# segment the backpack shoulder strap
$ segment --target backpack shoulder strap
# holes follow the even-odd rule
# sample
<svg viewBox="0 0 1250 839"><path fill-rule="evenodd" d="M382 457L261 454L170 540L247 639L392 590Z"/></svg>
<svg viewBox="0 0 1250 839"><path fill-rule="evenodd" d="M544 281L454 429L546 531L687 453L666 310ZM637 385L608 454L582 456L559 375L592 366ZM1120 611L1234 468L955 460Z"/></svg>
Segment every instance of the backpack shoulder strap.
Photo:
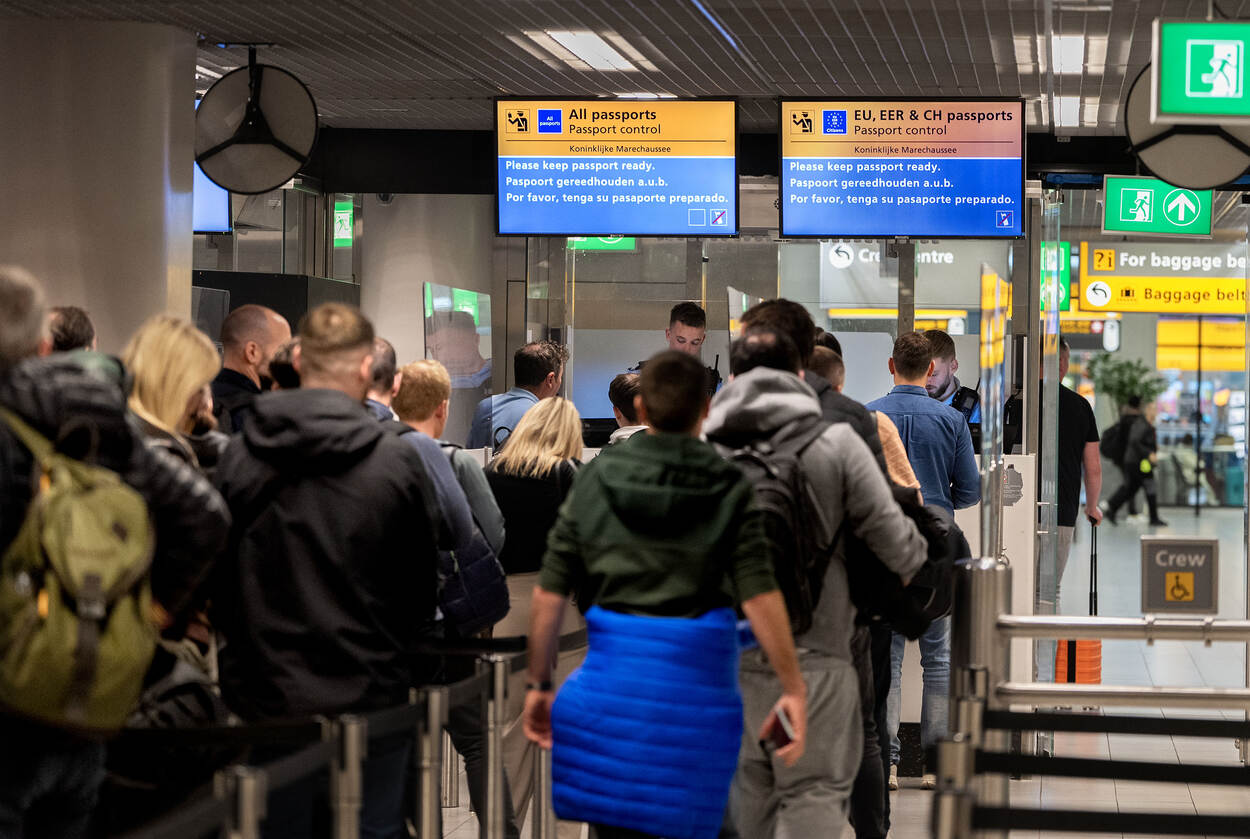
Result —
<svg viewBox="0 0 1250 839"><path fill-rule="evenodd" d="M772 439L771 444L773 450L780 454L798 458L808 446L825 433L831 424L818 415L802 418L781 429Z"/></svg>
<svg viewBox="0 0 1250 839"><path fill-rule="evenodd" d="M15 413L8 409L0 406L0 420L9 427L18 439L32 454L41 465L46 465L48 460L55 454L55 448L51 441L36 431Z"/></svg>

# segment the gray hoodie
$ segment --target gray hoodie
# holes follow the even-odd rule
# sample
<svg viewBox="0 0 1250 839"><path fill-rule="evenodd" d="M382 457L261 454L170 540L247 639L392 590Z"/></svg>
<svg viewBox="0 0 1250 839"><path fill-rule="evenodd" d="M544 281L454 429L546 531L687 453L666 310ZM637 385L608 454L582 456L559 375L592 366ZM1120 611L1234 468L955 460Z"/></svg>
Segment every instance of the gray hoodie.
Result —
<svg viewBox="0 0 1250 839"><path fill-rule="evenodd" d="M826 535L835 533L844 522L896 573L908 579L925 561L928 544L894 501L892 494L868 448L848 423L835 423L803 452L802 465L825 519L823 523ZM740 440L769 438L784 426L807 415L818 416L821 410L814 391L795 374L759 367L730 381L716 396L704 428L709 438L728 437ZM854 609L849 596L845 562L857 561L858 557L844 557L840 550L829 568L811 630L796 639L796 644L811 656L826 656L850 662L849 641L854 629Z"/></svg>

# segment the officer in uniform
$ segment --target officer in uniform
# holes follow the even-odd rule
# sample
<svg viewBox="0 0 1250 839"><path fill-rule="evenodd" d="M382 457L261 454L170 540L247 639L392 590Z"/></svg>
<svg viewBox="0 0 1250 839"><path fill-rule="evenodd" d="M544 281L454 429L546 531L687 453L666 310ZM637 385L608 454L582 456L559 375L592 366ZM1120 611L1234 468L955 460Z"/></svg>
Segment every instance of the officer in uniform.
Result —
<svg viewBox="0 0 1250 839"><path fill-rule="evenodd" d="M681 302L671 309L669 326L665 331L668 348L699 358L701 353L701 348L706 338L706 313L699 305L692 302ZM713 367L705 367L708 379L707 391L709 398L715 394L722 382L722 378L718 371L719 354ZM646 362L641 360L636 367L630 368L629 373L639 373Z"/></svg>
<svg viewBox="0 0 1250 839"><path fill-rule="evenodd" d="M924 333L933 348L934 371L927 381L926 388L930 396L960 411L970 425L979 425L981 421L981 409L979 396L976 390L962 385L956 374L959 368L955 344L951 336L942 330L932 329Z"/></svg>

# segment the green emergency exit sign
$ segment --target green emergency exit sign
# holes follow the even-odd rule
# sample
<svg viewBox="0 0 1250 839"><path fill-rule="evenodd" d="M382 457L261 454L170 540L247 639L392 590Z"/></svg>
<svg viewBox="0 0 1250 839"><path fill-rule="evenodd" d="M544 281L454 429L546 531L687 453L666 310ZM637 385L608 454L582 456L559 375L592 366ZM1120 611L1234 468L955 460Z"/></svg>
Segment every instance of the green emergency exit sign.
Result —
<svg viewBox="0 0 1250 839"><path fill-rule="evenodd" d="M334 247L344 247L351 246L353 242L354 224L354 206L352 201L336 201L334 205L333 218L333 228L332 243Z"/></svg>
<svg viewBox="0 0 1250 839"><path fill-rule="evenodd" d="M1058 242L1041 242L1041 265L1042 275L1041 308L1044 312L1050 293L1050 284L1058 273L1058 311L1070 311L1071 267L1071 243L1067 241Z"/></svg>
<svg viewBox="0 0 1250 839"><path fill-rule="evenodd" d="M1177 187L1158 179L1132 176L1105 176L1103 233L1138 233L1166 236L1210 236L1212 225L1212 190L1193 190Z"/></svg>
<svg viewBox="0 0 1250 839"><path fill-rule="evenodd" d="M1250 53L1250 21L1173 21L1155 20L1154 27L1152 75L1152 120L1159 123L1185 123L1250 122L1250 89L1244 64Z"/></svg>
<svg viewBox="0 0 1250 839"><path fill-rule="evenodd" d="M568 237L567 244L569 249L574 250L621 251L636 251L636 237L609 236L607 237Z"/></svg>

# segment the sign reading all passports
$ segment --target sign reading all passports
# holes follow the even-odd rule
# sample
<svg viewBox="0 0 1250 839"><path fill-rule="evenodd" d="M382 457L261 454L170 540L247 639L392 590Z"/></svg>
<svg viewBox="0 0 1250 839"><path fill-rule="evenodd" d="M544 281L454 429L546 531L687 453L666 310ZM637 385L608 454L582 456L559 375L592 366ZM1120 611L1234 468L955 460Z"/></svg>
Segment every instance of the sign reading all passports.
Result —
<svg viewBox="0 0 1250 839"><path fill-rule="evenodd" d="M606 236L730 236L738 234L736 142L736 106L733 100L500 100L496 100L497 182L498 231L504 235Z"/></svg>
<svg viewBox="0 0 1250 839"><path fill-rule="evenodd" d="M980 237L1018 237L1024 234L1024 106L1021 100L859 100L781 102L781 232L783 236L853 237Z"/></svg>

